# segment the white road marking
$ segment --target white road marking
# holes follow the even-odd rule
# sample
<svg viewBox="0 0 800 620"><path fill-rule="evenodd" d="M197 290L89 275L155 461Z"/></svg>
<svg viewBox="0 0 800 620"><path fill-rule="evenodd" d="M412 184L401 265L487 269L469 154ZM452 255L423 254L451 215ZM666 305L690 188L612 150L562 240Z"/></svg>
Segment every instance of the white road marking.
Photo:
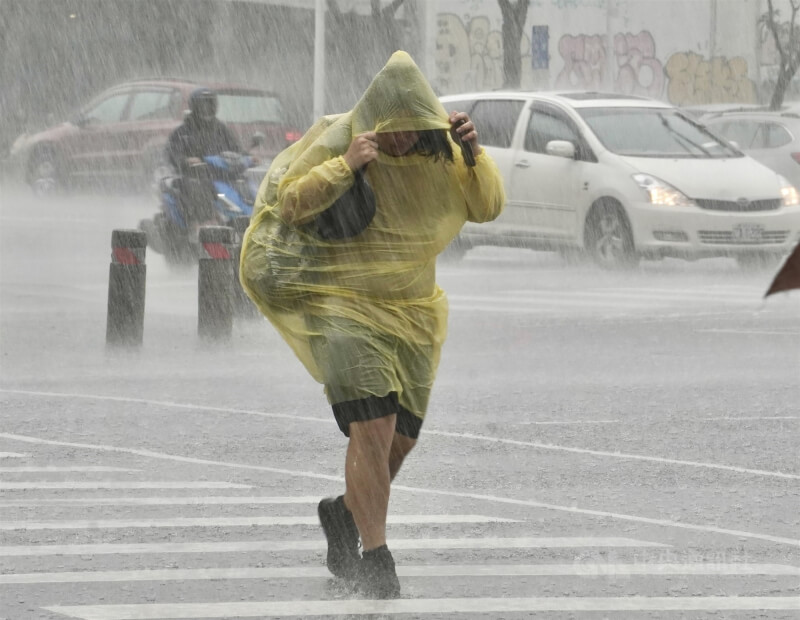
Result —
<svg viewBox="0 0 800 620"><path fill-rule="evenodd" d="M796 420L800 419L800 416L739 416L737 417L718 417L696 418L697 420L704 421L728 421L732 422L754 420Z"/></svg>
<svg viewBox="0 0 800 620"><path fill-rule="evenodd" d="M800 336L800 331L792 330L772 330L750 329L733 329L711 328L706 329L696 329L695 332L722 333L766 335L793 336Z"/></svg>
<svg viewBox="0 0 800 620"><path fill-rule="evenodd" d="M319 496L275 497L240 496L217 496L199 497L193 496L191 497L130 497L66 498L40 499L21 501L0 501L0 509L12 507L27 507L57 505L119 506L170 505L237 505L286 504L317 504L320 500Z"/></svg>
<svg viewBox="0 0 800 620"><path fill-rule="evenodd" d="M601 304L575 304L574 310L583 310L585 315L591 315L593 320L603 322L633 319L639 324L651 322L661 322L665 320L674 320L735 316L741 315L742 311L729 311L721 310L705 312L676 312L677 306L660 306L622 307L618 304L603 306L602 315L597 315L597 307ZM560 319L564 319L563 305L559 304L551 308L514 304L495 305L484 303L471 302L471 303L456 302L449 305L451 311L478 313L527 315L540 315ZM577 312L573 312L571 316L582 316ZM649 315L642 313L646 310L650 311ZM657 309L659 314L653 314Z"/></svg>
<svg viewBox="0 0 800 620"><path fill-rule="evenodd" d="M634 291L643 294L668 294L681 295L685 294L700 295L705 295L711 298L717 298L720 296L730 296L739 297L744 296L748 298L753 295L760 299L763 293L762 289L749 286L739 285L732 285L710 286L703 285L703 288L670 289L651 287L636 287L636 289L615 287L606 288L597 290L616 292L630 292Z"/></svg>
<svg viewBox="0 0 800 620"><path fill-rule="evenodd" d="M224 482L204 481L133 481L129 482L121 481L54 481L50 482L0 482L0 490L79 489L83 490L90 489L249 489L253 487L247 485Z"/></svg>
<svg viewBox="0 0 800 620"><path fill-rule="evenodd" d="M653 456L579 448L543 443L491 437L469 433L461 433L431 430L426 433L436 435L494 443L527 447L533 447L539 449L561 451L598 456L651 462L674 465L679 465L727 471L752 475L796 480L800 480L800 474L778 472L711 463L666 458Z"/></svg>
<svg viewBox="0 0 800 620"><path fill-rule="evenodd" d="M598 307L605 307L625 309L651 309L662 304L650 302L646 298L639 301L632 300L599 298L591 300L568 297L556 297L548 296L532 297L528 299L519 297L505 298L481 295L448 295L448 300L452 306L471 308L479 307L484 308L528 308L543 307L574 308L592 310Z"/></svg>
<svg viewBox="0 0 800 620"><path fill-rule="evenodd" d="M800 547L800 538L789 538L754 532L724 528L708 525L689 523L604 511L499 496L401 485L394 485L393 489L413 493L464 498L485 501L492 503L524 506L577 514L596 516L630 522L645 524L760 540L797 547ZM342 477L319 473L232 462L210 460L126 447L59 441L0 432L0 437L35 444L65 446L109 452L129 454L177 462L223 467L242 470L267 472L296 477L345 483Z"/></svg>
<svg viewBox="0 0 800 620"><path fill-rule="evenodd" d="M19 467L0 467L0 473L51 473L74 472L83 472L87 473L94 472L137 472L142 470L105 466L21 466Z"/></svg>
<svg viewBox="0 0 800 620"><path fill-rule="evenodd" d="M664 464L723 470L737 473L791 479L800 479L800 474L777 472L704 462L680 460L654 456L596 450L536 442L527 442L490 436L465 433L455 433L431 429L426 430L426 434L452 437L557 451L561 451L603 457L654 462ZM72 398L146 404L151 406L251 415L268 418L287 419L298 421L309 421L315 424L334 424L335 420L328 418L321 418L248 410L216 407L121 397L111 397L96 395L61 393L37 392L0 389L0 393L5 392L47 397ZM50 445L64 445L125 452L157 458L165 458L161 454L148 451L55 441L0 432L0 438ZM309 477L334 481L339 481L341 477L307 473ZM297 471L268 468L262 471L269 471L291 475L297 475Z"/></svg>
<svg viewBox="0 0 800 620"><path fill-rule="evenodd" d="M568 597L400 599L385 601L363 600L288 601L274 602L245 602L148 604L49 606L45 610L84 620L147 620L252 617L267 617L390 614L463 614L556 611L701 611L800 610L800 597L693 596L679 597Z"/></svg>
<svg viewBox="0 0 800 620"><path fill-rule="evenodd" d="M440 565L401 565L396 569L399 577L424 577L428 578L481 576L492 577L549 576L600 577L682 575L705 576L800 576L800 567L771 564L723 564L705 563L683 564L554 564L524 565L496 564ZM176 569L147 569L141 570L40 572L16 574L0 574L0 584L19 584L166 581L185 581L259 579L330 578L330 574L326 567L297 566L293 567L263 567Z"/></svg>
<svg viewBox="0 0 800 620"><path fill-rule="evenodd" d="M656 305L666 301L678 303L686 302L707 304L712 303L742 303L747 304L761 301L762 292L753 290L752 294L731 291L727 292L692 290L638 289L599 289L575 291L533 290L520 290L508 291L507 297L493 296L474 297L477 299L496 300L500 298L529 301L537 304L541 299L561 301L582 300L583 305L592 304L601 300L609 300L605 303L613 303L617 300L634 300L649 301Z"/></svg>
<svg viewBox="0 0 800 620"><path fill-rule="evenodd" d="M91 543L85 544L0 546L0 557L79 555L93 556L100 555L178 554L189 553L237 553L260 552L325 551L328 544L323 540L271 540L267 541L252 541L157 543ZM491 549L597 548L667 548L671 545L620 537L532 537L510 538L419 538L405 539L392 537L392 550Z"/></svg>
<svg viewBox="0 0 800 620"><path fill-rule="evenodd" d="M527 421L519 423L519 426L534 425L580 425L603 424L616 424L621 422L617 419L609 419L607 420L583 420L561 421Z"/></svg>
<svg viewBox="0 0 800 620"><path fill-rule="evenodd" d="M21 453L5 452L0 452L0 458L25 458L30 457L30 454Z"/></svg>
<svg viewBox="0 0 800 620"><path fill-rule="evenodd" d="M34 521L0 521L0 530L6 531L13 530L33 531L38 530L91 529L154 528L210 527L285 526L308 525L319 525L318 517L300 516L271 517L248 516L244 517L194 517L163 519L112 519ZM459 524L472 523L520 523L518 520L479 515L390 515L386 521L391 524L446 524L455 523Z"/></svg>

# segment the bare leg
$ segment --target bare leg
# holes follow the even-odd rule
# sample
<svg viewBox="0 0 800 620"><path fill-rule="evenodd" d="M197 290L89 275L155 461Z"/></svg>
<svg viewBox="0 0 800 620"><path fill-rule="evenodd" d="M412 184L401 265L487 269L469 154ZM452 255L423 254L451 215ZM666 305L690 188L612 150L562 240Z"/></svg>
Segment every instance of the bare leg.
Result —
<svg viewBox="0 0 800 620"><path fill-rule="evenodd" d="M345 475L346 483L345 504L352 513L360 534L363 550L368 551L386 544L386 520L390 490L390 480L389 457L395 433L396 414L371 420L349 423L350 438L346 456Z"/></svg>
<svg viewBox="0 0 800 620"><path fill-rule="evenodd" d="M389 467L390 479L394 480L406 456L415 446L416 440L395 432L390 451L389 462Z"/></svg>

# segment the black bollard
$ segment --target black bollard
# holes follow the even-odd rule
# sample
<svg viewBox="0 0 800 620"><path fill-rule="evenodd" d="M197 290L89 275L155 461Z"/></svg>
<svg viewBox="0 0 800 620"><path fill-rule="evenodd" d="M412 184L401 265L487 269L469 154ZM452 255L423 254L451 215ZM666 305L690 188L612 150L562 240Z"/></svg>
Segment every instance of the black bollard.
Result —
<svg viewBox="0 0 800 620"><path fill-rule="evenodd" d="M244 234L250 223L250 216L244 215L234 217L233 222L233 226L236 237L236 241L240 246L243 239Z"/></svg>
<svg viewBox="0 0 800 620"><path fill-rule="evenodd" d="M257 317L261 314L247 295L241 285L239 278L239 266L242 246L244 235L250 223L250 216L237 216L233 221L233 226L236 242L234 253L234 276L233 291L234 311L235 317L244 319Z"/></svg>
<svg viewBox="0 0 800 620"><path fill-rule="evenodd" d="M232 333L233 315L233 287L234 267L233 263L234 233L233 228L218 226L206 226L199 229L199 240L201 248L198 272L198 334L202 339L221 340L229 339Z"/></svg>
<svg viewBox="0 0 800 620"><path fill-rule="evenodd" d="M108 345L138 346L142 344L145 301L146 267L145 261L146 249L146 234L139 230L112 230L112 253L109 274L106 341Z"/></svg>

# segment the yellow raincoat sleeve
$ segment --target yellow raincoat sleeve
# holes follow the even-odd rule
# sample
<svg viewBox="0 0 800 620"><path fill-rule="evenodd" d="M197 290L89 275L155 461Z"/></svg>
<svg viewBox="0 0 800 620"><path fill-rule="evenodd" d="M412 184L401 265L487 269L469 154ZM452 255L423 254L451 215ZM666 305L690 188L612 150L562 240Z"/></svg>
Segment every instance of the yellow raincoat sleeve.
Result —
<svg viewBox="0 0 800 620"><path fill-rule="evenodd" d="M479 223L487 222L493 220L499 216L505 206L505 195L502 177L493 159L483 150L475 157L476 165L471 167L464 165L459 147L454 147L454 156L456 160L456 169L463 188L468 214L467 221Z"/></svg>
<svg viewBox="0 0 800 620"><path fill-rule="evenodd" d="M306 171L293 165L278 187L278 199L281 206L281 217L288 223L294 225L303 225L326 209L353 184L354 175L342 156L336 156Z"/></svg>
<svg viewBox="0 0 800 620"><path fill-rule="evenodd" d="M292 225L302 225L326 209L353 184L354 174L343 158L352 138L350 114L340 116L327 132L325 136L304 152L289 166L278 187L278 202L283 220Z"/></svg>

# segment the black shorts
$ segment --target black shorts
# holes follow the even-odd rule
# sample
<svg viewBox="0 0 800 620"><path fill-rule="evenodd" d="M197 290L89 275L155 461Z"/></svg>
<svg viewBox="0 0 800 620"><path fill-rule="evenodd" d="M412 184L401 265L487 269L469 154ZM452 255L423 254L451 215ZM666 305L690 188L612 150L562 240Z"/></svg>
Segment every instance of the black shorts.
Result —
<svg viewBox="0 0 800 620"><path fill-rule="evenodd" d="M370 396L360 399L341 402L332 405L333 412L339 427L345 436L349 437L349 423L376 419L397 413L395 432L413 439L417 439L421 429L423 419L415 415L399 404L396 392L392 392L383 397Z"/></svg>

